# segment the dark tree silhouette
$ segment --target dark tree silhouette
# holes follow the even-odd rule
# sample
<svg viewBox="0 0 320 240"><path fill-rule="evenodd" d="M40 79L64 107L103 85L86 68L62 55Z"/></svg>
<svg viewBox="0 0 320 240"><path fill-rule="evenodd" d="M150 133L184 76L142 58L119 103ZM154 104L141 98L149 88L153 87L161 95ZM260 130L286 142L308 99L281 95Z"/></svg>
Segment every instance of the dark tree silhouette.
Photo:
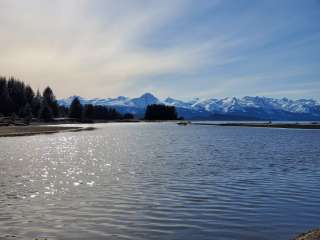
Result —
<svg viewBox="0 0 320 240"><path fill-rule="evenodd" d="M59 116L62 117L68 117L69 115L69 108L64 106L59 106Z"/></svg>
<svg viewBox="0 0 320 240"><path fill-rule="evenodd" d="M24 119L24 123L29 124L31 122L33 114L32 116L32 109L30 104L28 103L27 103L24 108L21 115L22 115L23 119Z"/></svg>
<svg viewBox="0 0 320 240"><path fill-rule="evenodd" d="M94 106L94 119L101 120L112 120L121 119L121 115L113 108L108 107L104 106L101 106L97 105L99 106Z"/></svg>
<svg viewBox="0 0 320 240"><path fill-rule="evenodd" d="M0 78L0 113L6 116L8 116L12 113L14 112L14 104L9 94L8 88L7 86L7 82L5 78Z"/></svg>
<svg viewBox="0 0 320 240"><path fill-rule="evenodd" d="M14 119L21 118L28 122L34 117L46 122L54 120L54 118L59 116L76 118L80 121L84 120L85 121L89 120L91 122L94 120L110 120L121 119L122 117L115 109L104 106L99 106L87 105L83 108L78 98L75 98L69 108L64 106L59 106L55 96L51 88L46 86L42 96L38 90L35 95L33 90L29 85L25 85L22 81L17 80L12 77L7 80L6 78L0 76L0 116L5 116L10 117L11 115Z"/></svg>
<svg viewBox="0 0 320 240"><path fill-rule="evenodd" d="M53 120L53 115L52 110L45 99L43 99L41 105L39 116L39 119L44 120L42 121L48 122Z"/></svg>
<svg viewBox="0 0 320 240"><path fill-rule="evenodd" d="M18 117L22 118L25 117L25 109L31 107L31 112L34 117L38 117L41 106L40 107L42 99L39 91L35 97L33 89L29 85L25 85L23 82L12 77L7 80L5 77L0 77L0 114L7 116L11 116L14 113ZM28 103L30 106L26 107Z"/></svg>
<svg viewBox="0 0 320 240"><path fill-rule="evenodd" d="M25 92L26 102L30 104L32 104L32 101L35 96L33 89L28 85L27 87L26 85Z"/></svg>
<svg viewBox="0 0 320 240"><path fill-rule="evenodd" d="M126 113L123 115L123 119L134 119L134 115L130 113Z"/></svg>
<svg viewBox="0 0 320 240"><path fill-rule="evenodd" d="M32 109L32 113L34 117L38 117L39 115L40 109L41 107L42 97L39 90L37 90L36 96L32 99L31 104Z"/></svg>
<svg viewBox="0 0 320 240"><path fill-rule="evenodd" d="M52 89L50 87L46 87L44 91L43 92L43 97L46 101L48 105L51 109L54 117L58 117L59 115L59 107L54 94L53 93Z"/></svg>
<svg viewBox="0 0 320 240"><path fill-rule="evenodd" d="M92 121L94 118L94 113L95 115L94 106L92 104L88 104L84 106L83 114L83 118L85 121L89 121L87 120Z"/></svg>
<svg viewBox="0 0 320 240"><path fill-rule="evenodd" d="M145 117L143 117L147 120L177 120L177 114L176 110L174 106L168 106L160 104L151 104L153 105L148 105L145 112Z"/></svg>
<svg viewBox="0 0 320 240"><path fill-rule="evenodd" d="M74 98L70 106L69 112L69 116L70 118L74 118L80 120L82 119L82 113L83 109L81 104L78 98L76 98L78 97Z"/></svg>
<svg viewBox="0 0 320 240"><path fill-rule="evenodd" d="M9 95L13 102L13 106L14 106L13 112L17 113L21 112L21 111L27 102L26 100L25 91L25 85L23 82L16 80L12 77L8 80L7 85Z"/></svg>
<svg viewBox="0 0 320 240"><path fill-rule="evenodd" d="M45 88L43 92L43 97L48 103L48 104L53 102L55 101L55 97L51 88L49 86Z"/></svg>

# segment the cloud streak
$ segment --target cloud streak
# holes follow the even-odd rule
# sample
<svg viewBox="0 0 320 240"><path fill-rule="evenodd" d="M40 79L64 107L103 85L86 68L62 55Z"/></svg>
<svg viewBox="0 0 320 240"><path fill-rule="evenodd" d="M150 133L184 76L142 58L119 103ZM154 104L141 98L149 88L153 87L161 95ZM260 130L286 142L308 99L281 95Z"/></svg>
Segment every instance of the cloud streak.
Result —
<svg viewBox="0 0 320 240"><path fill-rule="evenodd" d="M277 15L273 16L279 21L277 25L272 24L265 11L269 7L276 8L275 3L265 6L252 6L247 4L234 7L227 1L204 1L196 5L190 1L122 1L118 3L114 1L85 0L55 1L32 0L27 2L4 0L0 2L2 12L0 19L0 67L2 75L14 75L41 89L48 85L52 86L59 98L75 94L87 97L102 97L120 95L133 95L142 93L146 89L154 88L161 97L174 92L178 96L195 96L206 91L207 95L219 93L226 96L234 93L231 86L239 86L237 95L252 94L252 92L240 88L253 78L260 82L267 77L254 78L258 75L270 75L273 68L269 63L298 53L298 57L302 54L304 58L310 57L304 44L305 38L300 38L286 46L281 44L289 40L285 34L294 35L294 29L289 28L306 17L299 18L293 22L288 22ZM313 74L312 81L319 76L309 66L302 71ZM292 68L302 62L288 62L282 69ZM318 35L306 34L309 40L320 40ZM271 75L280 75L284 71L279 70ZM182 94L179 86L187 86ZM318 64L317 59L312 59L313 65ZM276 84L270 90L278 90ZM313 42L313 47L318 48L318 44ZM265 29L261 29L261 25L266 24ZM252 21L261 20L261 24ZM280 35L285 39L274 37ZM309 33L315 32L312 28ZM290 46L296 46L293 50ZM269 50L265 51L266 46Z"/></svg>

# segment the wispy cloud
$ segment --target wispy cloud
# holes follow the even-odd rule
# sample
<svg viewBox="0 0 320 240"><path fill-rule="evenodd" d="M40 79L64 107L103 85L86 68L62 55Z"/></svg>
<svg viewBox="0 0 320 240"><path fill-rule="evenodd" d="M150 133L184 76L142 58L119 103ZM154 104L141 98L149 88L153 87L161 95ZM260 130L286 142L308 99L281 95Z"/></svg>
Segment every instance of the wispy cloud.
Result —
<svg viewBox="0 0 320 240"><path fill-rule="evenodd" d="M124 85L130 84L130 80L141 76L175 72L185 72L197 67L202 57L202 53L207 51L207 45L196 43L173 45L162 48L148 48L140 44L141 39L169 21L173 20L183 13L185 6L178 2L156 2L144 1L137 5L133 5L128 2L122 2L125 7L119 6L113 1L30 1L26 2L2 1L0 8L4 10L1 16L1 26L0 35L2 52L0 62L2 74L13 74L26 79L40 88L49 83L57 90L59 95L68 95L76 92L80 94L104 96L119 92Z"/></svg>
<svg viewBox="0 0 320 240"><path fill-rule="evenodd" d="M2 75L14 75L29 82L34 86L40 88L51 85L59 97L78 94L88 97L102 97L120 95L135 95L149 89L162 96L173 94L179 96L216 95L250 95L259 90L255 85L268 81L268 91L278 91L284 87L272 81L285 83L292 77L291 83L297 81L297 76L312 83L319 75L313 66L319 66L319 59L309 51L320 49L319 44L320 35L315 26L306 21L317 17L318 12L312 11L307 17L303 11L307 12L312 4L304 9L288 2L277 4L277 2L253 4L249 1L244 4L234 4L228 1L202 1L196 4L192 1L175 0L155 1L129 1L73 0L67 1L32 0L23 2L19 1L1 0L0 5L1 12L0 19L0 67ZM290 19L284 17L296 12L299 7L300 15ZM291 69L298 69L298 66L304 66L298 74ZM296 92L296 96L309 93ZM314 97L315 92L308 92ZM279 15L285 10L285 15Z"/></svg>

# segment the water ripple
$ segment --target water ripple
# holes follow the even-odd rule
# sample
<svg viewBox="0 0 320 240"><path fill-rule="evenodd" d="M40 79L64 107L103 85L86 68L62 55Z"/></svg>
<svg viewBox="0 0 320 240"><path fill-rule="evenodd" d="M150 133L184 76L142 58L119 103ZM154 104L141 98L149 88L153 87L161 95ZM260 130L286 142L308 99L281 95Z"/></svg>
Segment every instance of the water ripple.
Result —
<svg viewBox="0 0 320 240"><path fill-rule="evenodd" d="M97 131L0 139L0 239L155 239L237 239L241 240L260 239L271 240L276 236L280 239L289 239L295 234L320 225L319 183L320 179L320 136L319 131L233 128L202 126L193 126L182 128L173 124L153 123L143 124L102 124Z"/></svg>

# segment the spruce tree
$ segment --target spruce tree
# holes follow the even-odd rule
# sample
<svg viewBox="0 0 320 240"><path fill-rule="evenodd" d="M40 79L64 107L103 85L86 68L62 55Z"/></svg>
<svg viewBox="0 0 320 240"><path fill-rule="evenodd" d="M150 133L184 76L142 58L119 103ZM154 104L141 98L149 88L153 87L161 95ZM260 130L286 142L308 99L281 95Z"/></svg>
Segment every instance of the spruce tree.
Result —
<svg viewBox="0 0 320 240"><path fill-rule="evenodd" d="M46 122L52 121L54 116L52 110L45 99L42 100L40 111L39 114L39 119L40 119Z"/></svg>
<svg viewBox="0 0 320 240"><path fill-rule="evenodd" d="M84 106L83 115L83 119L86 120L93 120L94 118L94 108L92 104L87 104Z"/></svg>
<svg viewBox="0 0 320 240"><path fill-rule="evenodd" d="M7 82L7 86L9 95L13 103L14 107L14 111L15 113L19 113L26 103L25 88L25 84L21 81L14 79L16 78L10 77L8 81Z"/></svg>
<svg viewBox="0 0 320 240"><path fill-rule="evenodd" d="M43 92L43 97L47 103L48 105L51 109L52 113L54 117L58 117L59 115L59 107L54 94L53 93L52 89L48 86L48 88L47 86Z"/></svg>
<svg viewBox="0 0 320 240"><path fill-rule="evenodd" d="M134 115L130 113L126 113L123 115L123 119L134 119Z"/></svg>
<svg viewBox="0 0 320 240"><path fill-rule="evenodd" d="M1 113L6 116L8 116L13 113L15 109L14 104L9 94L7 86L5 85L1 91L0 94L0 113Z"/></svg>
<svg viewBox="0 0 320 240"><path fill-rule="evenodd" d="M31 103L32 113L34 117L38 117L39 116L39 112L41 107L42 97L39 90L37 90L36 96L33 98Z"/></svg>
<svg viewBox="0 0 320 240"><path fill-rule="evenodd" d="M29 124L31 122L32 118L32 109L30 104L28 103L27 103L24 108L22 114L24 121L25 124Z"/></svg>
<svg viewBox="0 0 320 240"><path fill-rule="evenodd" d="M26 85L25 92L25 96L27 103L32 104L33 99L35 96L33 89L28 85L27 87Z"/></svg>
<svg viewBox="0 0 320 240"><path fill-rule="evenodd" d="M74 118L78 120L81 120L82 118L82 106L78 98L76 98L78 97L74 98L70 106L69 115L70 118Z"/></svg>
<svg viewBox="0 0 320 240"><path fill-rule="evenodd" d="M151 104L153 105L148 105L146 110L145 113L145 117L143 117L147 120L175 120L177 119L177 115L176 108L173 106L168 106L160 104Z"/></svg>

